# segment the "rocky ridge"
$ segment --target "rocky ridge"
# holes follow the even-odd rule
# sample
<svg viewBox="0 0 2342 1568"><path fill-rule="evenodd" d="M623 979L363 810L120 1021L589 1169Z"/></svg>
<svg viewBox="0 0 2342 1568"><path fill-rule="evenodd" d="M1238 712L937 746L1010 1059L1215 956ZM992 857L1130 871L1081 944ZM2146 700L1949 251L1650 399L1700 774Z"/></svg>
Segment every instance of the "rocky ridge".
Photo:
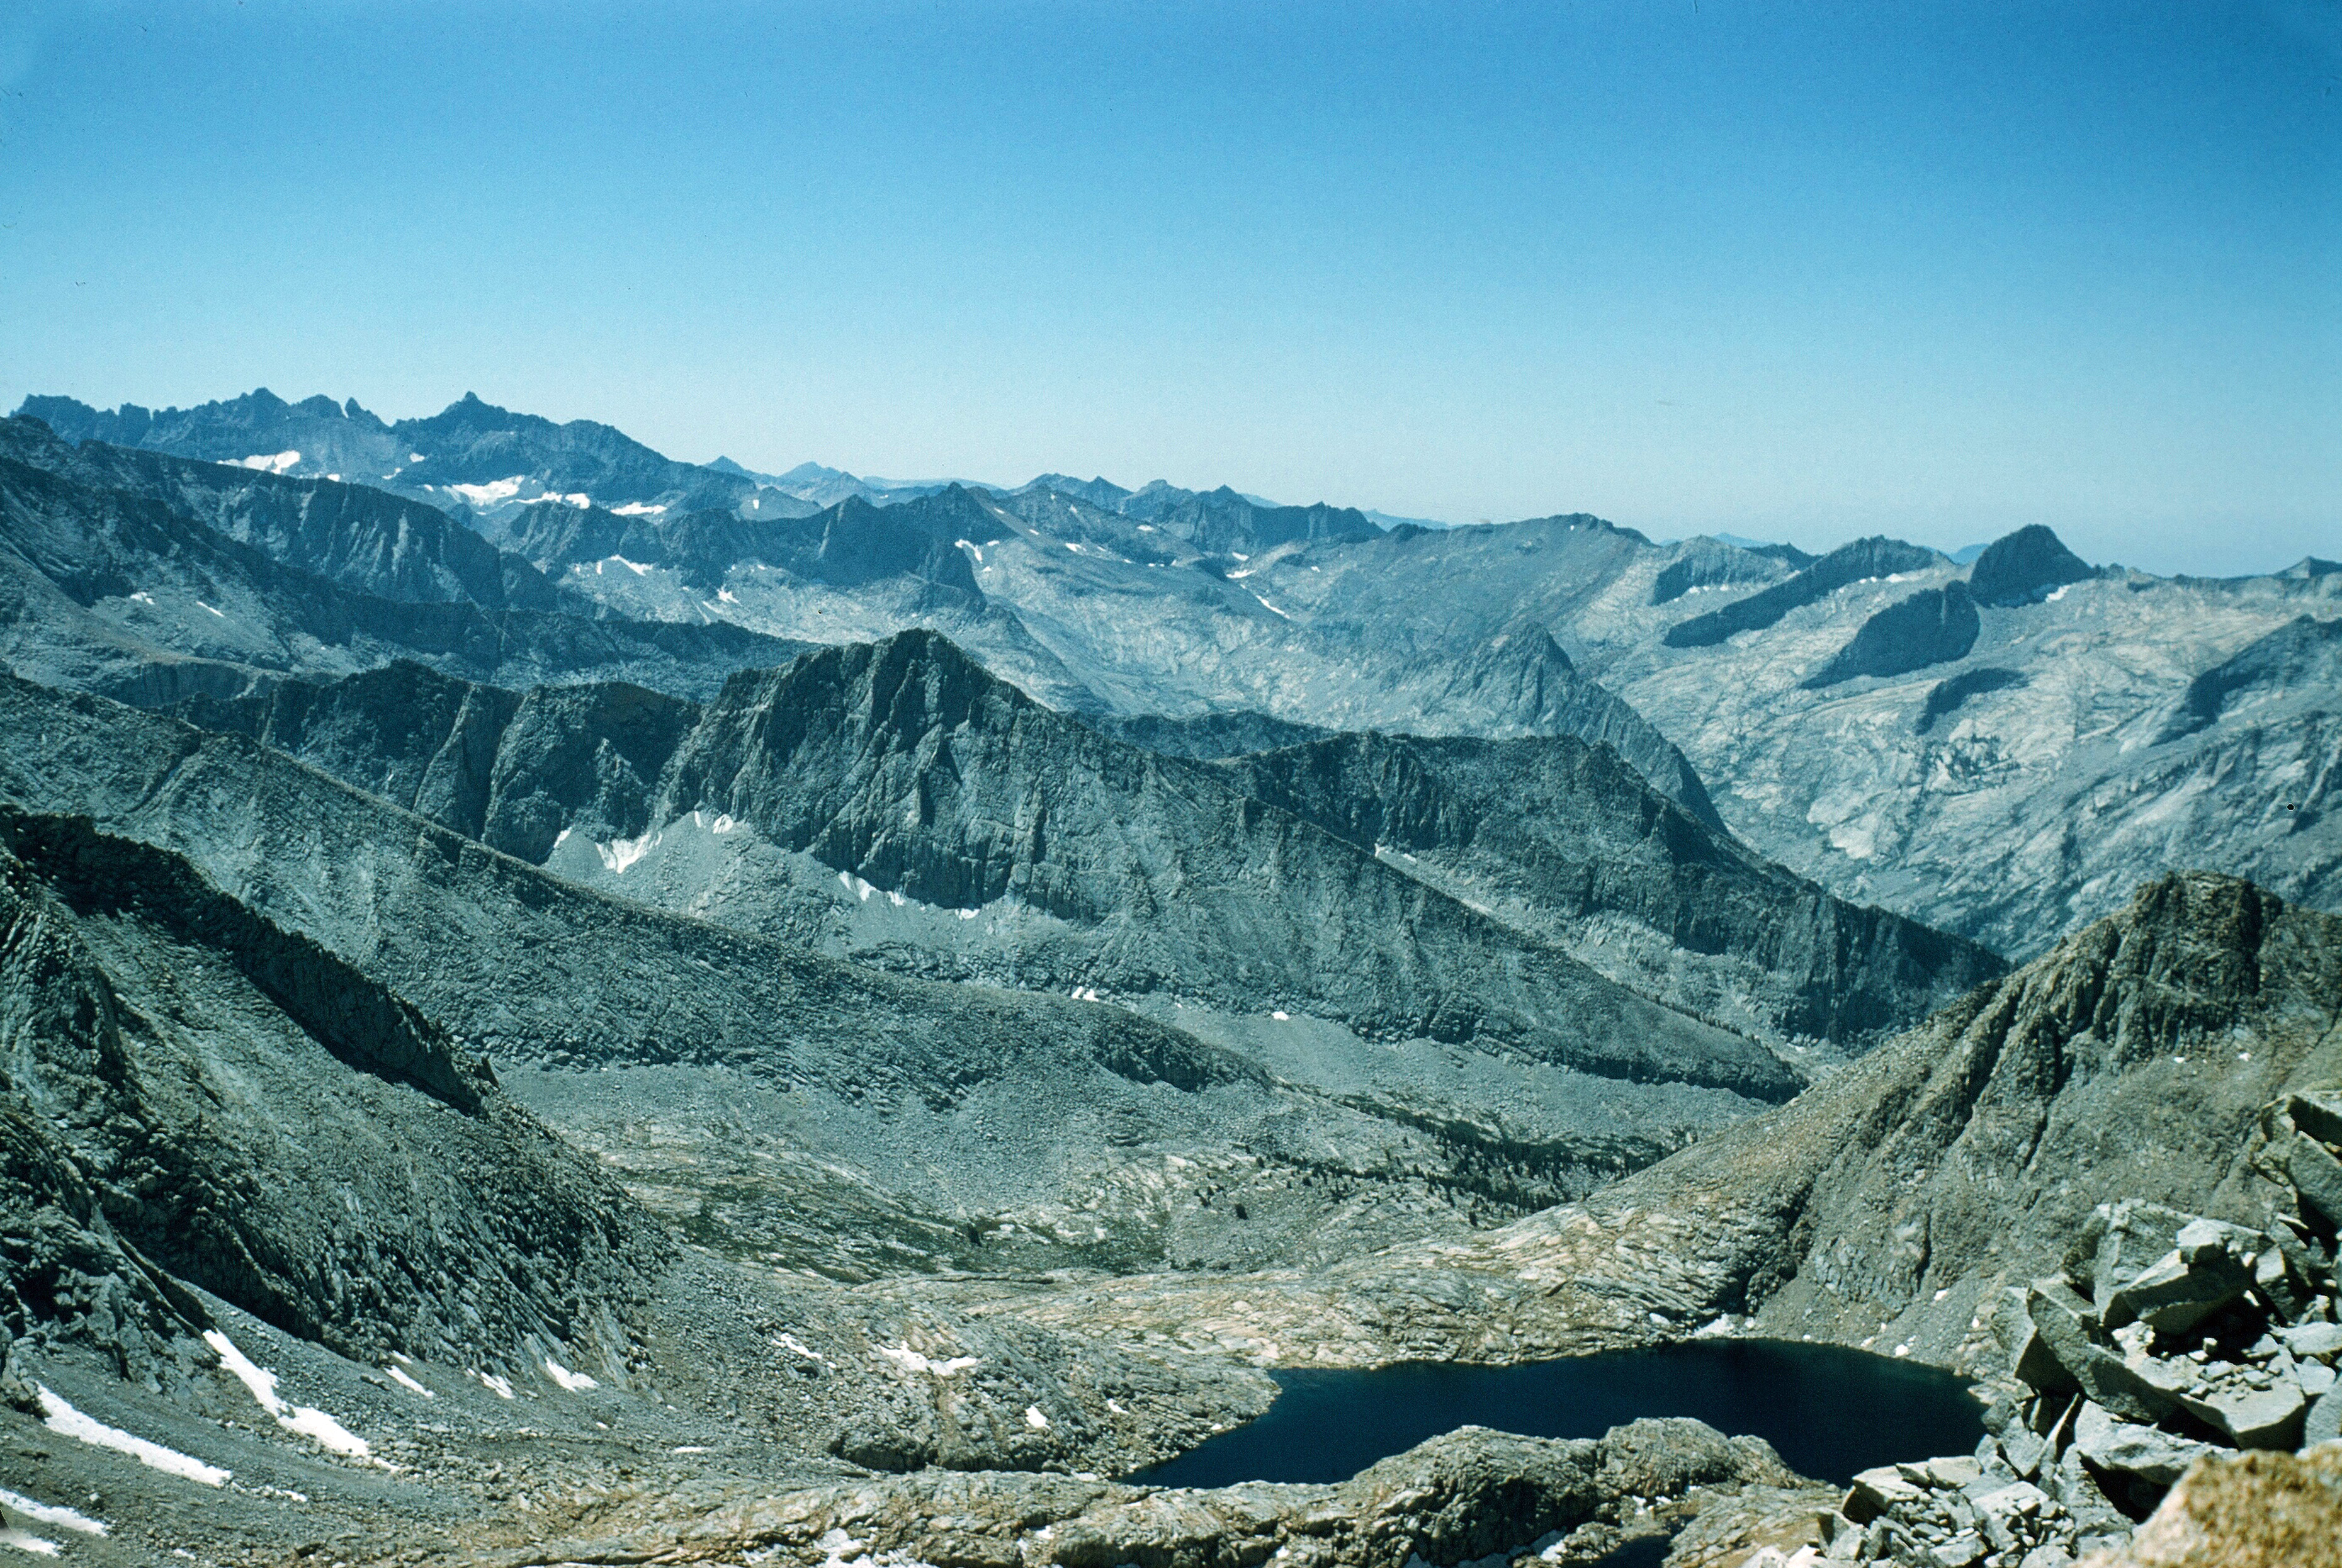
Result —
<svg viewBox="0 0 2342 1568"><path fill-rule="evenodd" d="M1778 873L1656 794L1609 752L1566 737L1489 744L1356 736L1205 770L1099 738L1026 701L937 637L908 633L876 648L822 654L785 673L750 677L703 709L622 687L573 687L515 695L397 668L232 703L196 700L176 710L199 724L241 731L498 848L628 897L813 941L844 956L950 977L1139 997L1167 993L1242 1012L1305 1011L1377 1038L1394 1025L1358 998L1393 984L1356 944L1386 943L1395 919L1413 930L1411 969L1432 981L1459 944L1489 944L1481 922L1495 920L1507 943L1560 949L1613 983L1760 1039L1862 1045L1999 969L1992 955L1876 911L1857 911ZM1039 928L873 917L857 885L945 910L986 910L1006 897L1056 917ZM1473 984L1484 1011L1533 988L1493 973ZM994 844L1005 823L1047 822L1038 841ZM1213 942L1218 926L1246 932L1243 954ZM1538 826L1518 823L1511 804L1535 799ZM1387 892L1439 894L1387 910ZM1302 963L1331 939L1346 955ZM1354 891L1313 897L1327 877ZM1252 868L1219 864L1234 846Z"/></svg>
<svg viewBox="0 0 2342 1568"><path fill-rule="evenodd" d="M160 705L200 694L227 696L265 688L294 674L340 674L404 657L469 676L518 681L629 676L700 695L742 663L784 661L801 648L728 624L631 622L555 585L435 511L355 486L297 480L152 454L65 446L32 420L0 421L0 649L15 670L57 684Z"/></svg>

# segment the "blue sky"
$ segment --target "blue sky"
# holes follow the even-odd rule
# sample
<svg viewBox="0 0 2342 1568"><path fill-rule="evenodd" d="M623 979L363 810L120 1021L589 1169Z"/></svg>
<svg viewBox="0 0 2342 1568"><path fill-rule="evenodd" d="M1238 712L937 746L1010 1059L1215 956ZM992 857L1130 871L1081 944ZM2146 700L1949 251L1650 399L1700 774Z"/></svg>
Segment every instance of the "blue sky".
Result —
<svg viewBox="0 0 2342 1568"><path fill-rule="evenodd" d="M677 456L1017 482L1046 468L1242 489L1463 521L1588 509L1661 536L1715 528L1822 545L1879 530L1949 546L2047 521L2088 556L2165 570L2247 571L2342 546L2342 0L2093 4L1170 5L452 5L208 0L25 6L0 18L0 392L182 404L250 389L353 395L390 417L433 411L465 392L552 416L602 418Z"/></svg>

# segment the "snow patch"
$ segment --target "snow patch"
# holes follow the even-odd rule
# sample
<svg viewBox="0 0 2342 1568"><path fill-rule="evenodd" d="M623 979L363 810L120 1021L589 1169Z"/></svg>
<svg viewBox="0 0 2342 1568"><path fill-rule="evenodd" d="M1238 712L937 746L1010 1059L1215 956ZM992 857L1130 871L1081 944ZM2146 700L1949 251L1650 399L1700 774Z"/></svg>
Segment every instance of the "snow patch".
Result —
<svg viewBox="0 0 2342 1568"><path fill-rule="evenodd" d="M591 497L585 493L548 494L526 499L525 504L566 504L583 510L591 506Z"/></svg>
<svg viewBox="0 0 2342 1568"><path fill-rule="evenodd" d="M1273 1011L1271 1015L1274 1020L1281 1022L1290 1021L1290 1014L1284 1011Z"/></svg>
<svg viewBox="0 0 2342 1568"><path fill-rule="evenodd" d="M5 1545L32 1554L50 1557L58 1556L62 1549L57 1543L16 1529L0 1529L0 1545Z"/></svg>
<svg viewBox="0 0 2342 1568"><path fill-rule="evenodd" d="M713 822L711 831L717 834L725 834L734 831L738 824L733 817L726 813L716 816Z"/></svg>
<svg viewBox="0 0 2342 1568"><path fill-rule="evenodd" d="M597 1381L587 1375L572 1372L548 1357L542 1362L545 1372L564 1391L581 1392L599 1387Z"/></svg>
<svg viewBox="0 0 2342 1568"><path fill-rule="evenodd" d="M128 595L130 601L152 606L156 603L149 593L143 591L136 591Z"/></svg>
<svg viewBox="0 0 2342 1568"><path fill-rule="evenodd" d="M633 840L615 840L606 845L596 841L595 847L605 867L614 874L622 875L628 867L638 862L659 843L662 835L655 832L648 831Z"/></svg>
<svg viewBox="0 0 2342 1568"><path fill-rule="evenodd" d="M1028 1427L1036 1430L1048 1430L1051 1424L1045 1413L1036 1405L1028 1405L1024 1416Z"/></svg>
<svg viewBox="0 0 2342 1568"><path fill-rule="evenodd" d="M25 1516L36 1523L52 1525L91 1535L103 1537L108 1533L108 1525L68 1507L44 1504L12 1491L0 1488L0 1506Z"/></svg>
<svg viewBox="0 0 2342 1568"><path fill-rule="evenodd" d="M773 1343L809 1360L826 1364L832 1364L826 1357L806 1346L787 1333L782 1333Z"/></svg>
<svg viewBox="0 0 2342 1568"><path fill-rule="evenodd" d="M1276 614L1289 621L1295 619L1290 614L1276 606L1261 595L1255 593L1254 596L1262 606Z"/></svg>
<svg viewBox="0 0 2342 1568"><path fill-rule="evenodd" d="M740 602L728 589L719 588L718 596L719 603L736 604Z"/></svg>
<svg viewBox="0 0 2342 1568"><path fill-rule="evenodd" d="M296 450L287 450L273 454L255 454L235 460L233 465L279 475L284 474L301 461L302 454Z"/></svg>
<svg viewBox="0 0 2342 1568"><path fill-rule="evenodd" d="M345 1429L332 1416L312 1407L292 1405L276 1393L277 1374L256 1366L238 1350L222 1331L207 1330L202 1338L219 1356L223 1367L243 1382L257 1402L284 1428L312 1439L329 1451L360 1460L370 1456L370 1444Z"/></svg>
<svg viewBox="0 0 2342 1568"><path fill-rule="evenodd" d="M663 514L668 508L664 504L632 503L611 509L616 515L633 517Z"/></svg>
<svg viewBox="0 0 2342 1568"><path fill-rule="evenodd" d="M515 1396L510 1381L500 1376L472 1370L466 1373L505 1400L513 1400Z"/></svg>
<svg viewBox="0 0 2342 1568"><path fill-rule="evenodd" d="M622 556L614 554L608 560L623 566L633 572L638 576L647 575L652 569L651 565L635 563Z"/></svg>
<svg viewBox="0 0 2342 1568"><path fill-rule="evenodd" d="M197 599L195 602L199 607L212 614L216 617L226 618L223 612L205 602Z"/></svg>
<svg viewBox="0 0 2342 1568"><path fill-rule="evenodd" d="M954 1357L937 1361L904 1346L882 1346L875 1353L909 1372L928 1373L940 1377L948 1377L980 1364L979 1358L969 1356Z"/></svg>
<svg viewBox="0 0 2342 1568"><path fill-rule="evenodd" d="M402 1386L428 1399L435 1399L435 1394L411 1375L399 1367L393 1365L383 1369L388 1376Z"/></svg>
<svg viewBox="0 0 2342 1568"><path fill-rule="evenodd" d="M971 553L978 564L983 564L982 548L966 539L956 539L955 543L956 547L966 549Z"/></svg>
<svg viewBox="0 0 2342 1568"><path fill-rule="evenodd" d="M215 1487L227 1482L233 1473L97 1421L76 1409L44 1385L35 1385L47 1429L84 1443L125 1453L150 1468Z"/></svg>
<svg viewBox="0 0 2342 1568"><path fill-rule="evenodd" d="M452 484L446 486L447 490L475 506L492 505L515 496L525 482L525 476L516 475L483 484Z"/></svg>

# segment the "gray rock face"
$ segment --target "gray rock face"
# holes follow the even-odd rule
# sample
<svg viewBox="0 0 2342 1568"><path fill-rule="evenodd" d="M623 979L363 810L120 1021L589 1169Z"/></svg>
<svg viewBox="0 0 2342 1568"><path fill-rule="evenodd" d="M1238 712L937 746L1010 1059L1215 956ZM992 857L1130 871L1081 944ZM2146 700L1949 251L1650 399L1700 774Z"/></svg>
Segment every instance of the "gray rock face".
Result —
<svg viewBox="0 0 2342 1568"><path fill-rule="evenodd" d="M1915 727L1918 734L1925 734L1939 721L1957 712L1971 699L2025 686L2027 678L2022 672L1988 666L1969 671L1938 683L1929 690Z"/></svg>
<svg viewBox="0 0 2342 1568"><path fill-rule="evenodd" d="M963 535L990 621L891 598L896 588L830 589L766 566L736 566L717 604L671 575L597 574L589 586L631 614L697 617L706 608L788 635L875 637L912 623L936 626L1053 706L1126 714L1248 710L1320 727L1499 737L1546 732L1605 740L1696 815L1715 811L1761 851L1857 902L1873 902L2024 956L2112 909L2142 880L2193 865L2252 876L2288 896L2326 905L2341 860L2315 781L2333 776L2333 684L2278 664L2208 724L2169 734L2191 681L2306 611L2330 621L2342 574L2302 573L2230 582L2163 580L2057 565L2064 547L2016 535L1985 578L1997 603L1932 550L1866 541L1809 564L1706 540L1663 547L1591 518L1560 518L1432 534L1414 530L1215 555L1125 515L1045 488L1000 502L990 532ZM1865 641L1861 627L1917 594L1925 636L1890 617Z"/></svg>
<svg viewBox="0 0 2342 1568"><path fill-rule="evenodd" d="M312 936L507 1064L516 1093L561 1128L628 1169L636 1190L707 1243L736 1255L856 1279L934 1269L1203 1266L1343 1255L1412 1236L1461 1234L1651 1159L1756 1103L1721 1091L1612 1079L1422 1040L1282 1058L1289 1074L1175 1024L1200 1013L1165 1005L1162 1022L1110 1004L902 978L816 956L794 944L599 895L485 849L238 736L206 734L115 705L2 682L7 734L44 736L43 747L0 746L0 793L30 803L71 799L96 812L109 829L179 847L240 897ZM1506 1103L1487 1111L1481 1084L1505 1084ZM1371 1079L1345 1065L1370 1048Z"/></svg>
<svg viewBox="0 0 2342 1568"><path fill-rule="evenodd" d="M420 665L396 664L326 686L287 681L262 695L228 701L200 697L178 705L178 714L207 728L242 734L507 854L541 864L565 830L598 839L632 839L646 832L661 772L699 713L698 705L639 687L615 684L536 688L525 694L451 679Z"/></svg>
<svg viewBox="0 0 2342 1568"><path fill-rule="evenodd" d="M1282 810L1247 796L1211 771L1121 745L1040 707L932 634L906 634L885 644L816 654L785 671L736 678L679 748L662 788L666 820L694 809L750 823L772 844L930 906L973 911L1006 897L1102 938L1087 979L1129 994L1173 988L1239 1006L1276 1003L1336 1019L1362 1035L1489 1042L1603 1075L1696 1083L1765 1097L1787 1092L1795 1077L1767 1052L1623 991L1554 949L1545 950ZM1403 949L1387 941L1402 926L1410 935Z"/></svg>
<svg viewBox="0 0 2342 1568"><path fill-rule="evenodd" d="M1724 608L1678 623L1667 631L1663 640L1670 648L1712 647L1738 634L1763 630L1777 624L1791 612L1812 604L1849 584L1889 574L1927 570L1940 559L1935 552L1883 537L1873 537L1843 546L1798 571L1795 575Z"/></svg>
<svg viewBox="0 0 2342 1568"><path fill-rule="evenodd" d="M2305 613L2330 624L2342 575L2314 562L2268 578L2170 581L2091 569L2039 526L1997 540L1965 572L1931 551L1889 540L1861 540L1821 559L1704 539L1665 546L1583 514L1442 533L1376 525L1336 508L1271 508L1240 496L1046 478L1009 494L923 485L823 494L862 509L797 517L806 504L738 470L673 464L598 425L555 425L466 400L435 419L386 427L361 409L254 396L199 410L102 414L62 399L29 403L68 430L211 459L295 430L319 451L422 442L344 474L462 514L573 590L638 621L724 622L799 643L871 639L916 624L942 631L1061 711L1126 714L1249 710L1317 727L1491 736L1563 733L1609 741L1663 791L1824 886L2025 956L2113 908L2142 880L2191 865L2253 877L2290 898L2331 906L2341 855L2317 781L2330 778L2337 730L2323 666L2272 645L2191 693L2190 685ZM255 541L322 540L316 569L438 573L426 548L385 557L380 528L336 546L309 502L297 527L254 522ZM146 657L106 684L54 660L33 672L155 701L237 689L233 674ZM165 649L244 664L244 653L190 595ZM646 664L611 673L681 693L682 681ZM286 483L238 467L215 491ZM355 652L339 670L395 657L395 647Z"/></svg>
<svg viewBox="0 0 2342 1568"><path fill-rule="evenodd" d="M2240 710L2283 699L2298 689L2330 690L2342 679L2342 617L2322 620L2304 614L2192 680L2163 737L2172 741L2198 733L2218 722L2232 707Z"/></svg>
<svg viewBox="0 0 2342 1568"><path fill-rule="evenodd" d="M2037 524L2023 527L1994 542L1972 563L1967 587L1978 603L1997 607L2039 602L2055 589L2092 577L2094 570L2065 546L2050 528Z"/></svg>
<svg viewBox="0 0 2342 1568"><path fill-rule="evenodd" d="M106 1333L91 1309L112 1298L114 1350L132 1372L130 1347L211 1326L211 1318L164 1273L205 1288L286 1331L354 1356L377 1359L393 1349L445 1363L515 1368L540 1343L583 1365L626 1356L624 1330L669 1251L661 1230L593 1168L511 1105L485 1067L406 1004L324 949L231 901L177 857L94 832L86 820L8 814L0 817L6 971L8 1117L24 1160L11 1174L61 1209L34 1234L75 1223L85 1240L49 1257L12 1258L13 1333ZM138 1265L95 1272L86 1259L112 1246ZM55 1304L75 1297L88 1303L75 1319ZM68 1287L65 1270L106 1288Z"/></svg>
<svg viewBox="0 0 2342 1568"><path fill-rule="evenodd" d="M1211 761L1303 744L1327 738L1331 733L1320 727L1277 719L1265 714L1245 711L1173 719L1156 714L1085 714L1085 724L1113 737L1166 755Z"/></svg>
<svg viewBox="0 0 2342 1568"><path fill-rule="evenodd" d="M1769 1031L1852 1043L1874 1039L2003 970L1996 956L1876 910L1857 910L1774 868L1676 808L1596 750L1567 738L1496 742L1352 734L1227 762L1246 794L1292 812L1360 847L1444 873L1460 892L1524 928L1563 939L1591 962L1603 962L1612 943L1588 941L1592 922L1615 922L1663 936L1671 954L1699 954L1733 977L1706 987L1671 984L1655 973L1642 987L1694 1007L1717 1007L1720 993L1742 993ZM1616 977L1640 977L1622 962Z"/></svg>
<svg viewBox="0 0 2342 1568"><path fill-rule="evenodd" d="M1859 677L1892 677L1962 658L1974 647L1982 622L1966 586L1955 581L1940 588L1924 590L1873 615L1828 664L1804 683L1808 689L1818 690Z"/></svg>

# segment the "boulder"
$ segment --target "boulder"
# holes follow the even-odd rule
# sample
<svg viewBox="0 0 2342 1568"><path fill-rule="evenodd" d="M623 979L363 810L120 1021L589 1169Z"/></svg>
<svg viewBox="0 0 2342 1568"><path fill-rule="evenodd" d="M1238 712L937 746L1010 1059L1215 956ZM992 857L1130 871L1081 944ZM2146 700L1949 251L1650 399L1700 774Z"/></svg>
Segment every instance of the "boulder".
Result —
<svg viewBox="0 0 2342 1568"><path fill-rule="evenodd" d="M2260 1453L2215 1458L2187 1473L2125 1545L2103 1556L2087 1559L2088 1568L2342 1568L2342 1450L2297 1455Z"/></svg>
<svg viewBox="0 0 2342 1568"><path fill-rule="evenodd" d="M2315 1322L2277 1331L2277 1335L2294 1357L2304 1360L2320 1360L2330 1359L2342 1353L2342 1325L2326 1322Z"/></svg>
<svg viewBox="0 0 2342 1568"><path fill-rule="evenodd" d="M2317 1399L2305 1414L2301 1443L2305 1449L2342 1439L2342 1388L2330 1388Z"/></svg>
<svg viewBox="0 0 2342 1568"><path fill-rule="evenodd" d="M2080 1392L2080 1386L2060 1361L2038 1330L2028 1325L2025 1337L2013 1361L2013 1373L2020 1382L2045 1393L2069 1394Z"/></svg>
<svg viewBox="0 0 2342 1568"><path fill-rule="evenodd" d="M2342 1164L2317 1142L2307 1136L2297 1135L2287 1157L2287 1176L2306 1208L2316 1213L2328 1226L2342 1227Z"/></svg>
<svg viewBox="0 0 2342 1568"><path fill-rule="evenodd" d="M2032 1517L2050 1502L2046 1493L2028 1482L2019 1481L1996 1488L1973 1498L1973 1505L1980 1514L1999 1517Z"/></svg>
<svg viewBox="0 0 2342 1568"><path fill-rule="evenodd" d="M2197 1216L2143 1201L2128 1200L2096 1208L2065 1260L2065 1271L2090 1292L2097 1313L2102 1317L2114 1293L2151 1262L2168 1251L2177 1232Z"/></svg>
<svg viewBox="0 0 2342 1568"><path fill-rule="evenodd" d="M2324 1089L2294 1094L2287 1101L2287 1111L2296 1128L2313 1138L2328 1144L2342 1144L2342 1090Z"/></svg>
<svg viewBox="0 0 2342 1568"><path fill-rule="evenodd" d="M2048 1453L2049 1444L2044 1436L2020 1426L2013 1429L2001 1442L2002 1451L2010 1467L2021 1477L2029 1481L2037 1477Z"/></svg>
<svg viewBox="0 0 2342 1568"><path fill-rule="evenodd" d="M1858 1473L1840 1511L1857 1524L1867 1523L1898 1507L1925 1503L1927 1488L1905 1477L1897 1465L1886 1465Z"/></svg>
<svg viewBox="0 0 2342 1568"><path fill-rule="evenodd" d="M2307 1401L2296 1381L2283 1377L2267 1390L2254 1389L2184 1399L2181 1403L2189 1413L2227 1435L2239 1449L2291 1449L2298 1440Z"/></svg>
<svg viewBox="0 0 2342 1568"><path fill-rule="evenodd" d="M2177 1437L2148 1425L2122 1421L2095 1404L2086 1404L2075 1426L2075 1449L2095 1470L2133 1477L2164 1487L2175 1483L2197 1459L2222 1452L2212 1445Z"/></svg>
<svg viewBox="0 0 2342 1568"><path fill-rule="evenodd" d="M2316 1294L2304 1282L2281 1242L2272 1236L2270 1244L2262 1250L2254 1266L2254 1287L2279 1315L2289 1322L2297 1322L2308 1313Z"/></svg>
<svg viewBox="0 0 2342 1568"><path fill-rule="evenodd" d="M1982 1538L1973 1532L1964 1532L1928 1550L1928 1560L1946 1568L1967 1568L1982 1560L1987 1553L1987 1547Z"/></svg>
<svg viewBox="0 0 2342 1568"><path fill-rule="evenodd" d="M2177 1407L2174 1395L2147 1382L2120 1359L2094 1343L2089 1335L2095 1318L2089 1304L2060 1279L2038 1280L2027 1293L2027 1307L2032 1322L2057 1359L2093 1403L2127 1421L2149 1425Z"/></svg>
<svg viewBox="0 0 2342 1568"><path fill-rule="evenodd" d="M2194 1219L2178 1231L2177 1245L2110 1294L2100 1320L2109 1331L2141 1319L2161 1334L2179 1335L2242 1296L2254 1282L2250 1260L2267 1243L2258 1233L2213 1220Z"/></svg>

